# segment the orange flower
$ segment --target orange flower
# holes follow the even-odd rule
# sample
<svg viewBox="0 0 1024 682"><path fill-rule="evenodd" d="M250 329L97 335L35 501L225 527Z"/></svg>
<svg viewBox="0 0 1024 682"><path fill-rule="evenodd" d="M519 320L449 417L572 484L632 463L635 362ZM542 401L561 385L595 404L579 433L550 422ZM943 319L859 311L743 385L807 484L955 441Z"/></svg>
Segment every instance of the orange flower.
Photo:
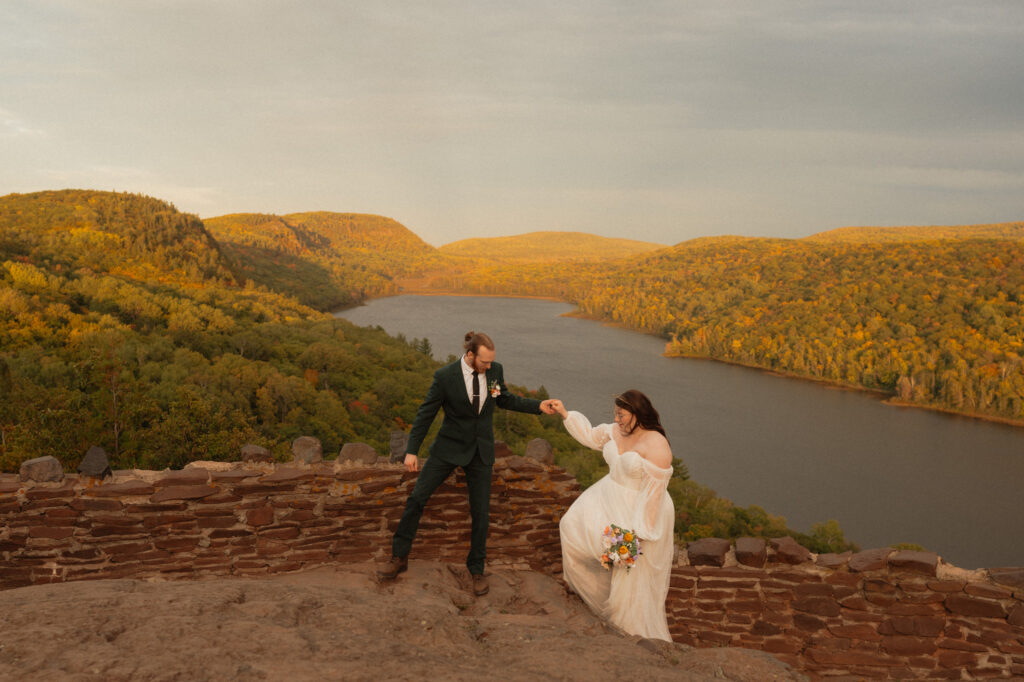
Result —
<svg viewBox="0 0 1024 682"><path fill-rule="evenodd" d="M629 549L625 546L621 546L618 551L620 555L625 555L629 553Z"/></svg>
<svg viewBox="0 0 1024 682"><path fill-rule="evenodd" d="M633 536L632 534L627 532L624 536L624 540L627 542L631 542L633 540Z"/></svg>

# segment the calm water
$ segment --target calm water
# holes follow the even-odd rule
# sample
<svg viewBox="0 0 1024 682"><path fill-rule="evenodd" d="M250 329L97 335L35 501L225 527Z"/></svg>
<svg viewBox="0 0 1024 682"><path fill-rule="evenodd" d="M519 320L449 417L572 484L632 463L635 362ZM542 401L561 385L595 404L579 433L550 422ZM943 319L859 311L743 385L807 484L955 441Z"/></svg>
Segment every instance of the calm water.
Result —
<svg viewBox="0 0 1024 682"><path fill-rule="evenodd" d="M884 404L864 393L834 389L713 361L662 358L663 342L650 336L562 315L574 309L569 304L512 298L398 296L337 314L357 324L383 327L388 333L429 339L439 360L461 352L462 335L471 329L487 332L495 341L507 381L533 388L542 386L596 423L611 421L611 398L629 387L647 392L660 412L674 451L687 464L691 477L744 507L753 503L785 517L792 528L806 532L813 523L833 518L841 523L847 538L868 549L906 541L920 544L962 568L1024 566L1024 429Z"/></svg>

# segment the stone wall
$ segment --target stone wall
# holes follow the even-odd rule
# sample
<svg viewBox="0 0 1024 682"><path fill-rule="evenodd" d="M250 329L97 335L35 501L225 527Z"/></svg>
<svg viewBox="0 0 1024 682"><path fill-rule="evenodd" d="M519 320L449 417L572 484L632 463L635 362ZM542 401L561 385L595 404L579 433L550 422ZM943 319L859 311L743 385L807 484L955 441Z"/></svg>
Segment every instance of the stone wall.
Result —
<svg viewBox="0 0 1024 682"><path fill-rule="evenodd" d="M0 589L82 579L249 575L292 571L321 564L383 560L390 556L390 539L416 478L400 465L381 462L372 465L348 463L232 464L197 462L180 471L120 471L104 479L68 475L55 483L26 483L16 475L0 475ZM561 469L515 455L497 459L492 489L489 563L496 565L551 571L551 556L559 556L558 519L580 490L574 478ZM465 486L460 471L438 489L421 521L414 557L463 564L469 549L470 521Z"/></svg>
<svg viewBox="0 0 1024 682"><path fill-rule="evenodd" d="M764 650L816 677L847 676L896 679L945 679L1024 678L1024 568L967 571L945 564L935 553L874 549L851 555L813 555L790 538L775 539L768 547L762 539L742 538L735 545L723 539L706 539L690 544L680 555L673 571L669 600L670 626L674 640L698 646L737 646Z"/></svg>
<svg viewBox="0 0 1024 682"><path fill-rule="evenodd" d="M182 471L120 471L104 478L71 475L52 483L29 483L14 475L0 475L0 589L52 582L122 577L149 578L269 574L328 564L386 559L390 552L390 538L415 479L401 465L372 461L272 464L195 462ZM765 650L816 678L965 679L1024 677L1024 569L960 570L929 553L874 549L854 555L813 555L787 537L770 542L745 537L735 542L708 538L677 549L668 603L669 622L675 641L698 646L737 646ZM506 452L495 462L488 564L559 574L558 520L580 491L576 481L561 468ZM435 493L422 521L412 559L434 559L462 565L468 550L470 523L464 483L455 475Z"/></svg>

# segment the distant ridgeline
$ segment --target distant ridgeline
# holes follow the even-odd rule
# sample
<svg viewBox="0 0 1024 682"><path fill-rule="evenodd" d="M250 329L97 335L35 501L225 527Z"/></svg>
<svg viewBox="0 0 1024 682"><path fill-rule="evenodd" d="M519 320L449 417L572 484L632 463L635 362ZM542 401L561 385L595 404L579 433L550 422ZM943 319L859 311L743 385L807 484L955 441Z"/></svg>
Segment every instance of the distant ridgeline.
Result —
<svg viewBox="0 0 1024 682"><path fill-rule="evenodd" d="M665 337L669 355L708 357L840 384L884 391L899 401L985 417L1024 421L1024 374L1021 362L1024 340L1024 223L960 227L846 228L798 240L760 239L735 237L698 239L617 263L485 265L468 277L455 273L435 279L437 289L556 297L576 304L584 313Z"/></svg>
<svg viewBox="0 0 1024 682"><path fill-rule="evenodd" d="M447 259L403 226L391 219L372 215L317 212L285 215L237 214L207 219L205 225L237 264L245 278L275 291L295 297L302 303L321 310L332 310L359 303L370 297L393 295L401 292L395 278L413 276L424 270L441 270L449 264Z"/></svg>

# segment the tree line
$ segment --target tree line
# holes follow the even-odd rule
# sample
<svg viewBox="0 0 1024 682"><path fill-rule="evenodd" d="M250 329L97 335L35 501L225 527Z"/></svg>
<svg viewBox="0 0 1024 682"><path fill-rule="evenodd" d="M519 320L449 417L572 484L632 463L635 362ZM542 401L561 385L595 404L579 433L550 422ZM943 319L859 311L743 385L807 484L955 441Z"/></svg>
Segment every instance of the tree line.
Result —
<svg viewBox="0 0 1024 682"><path fill-rule="evenodd" d="M688 242L641 259L602 264L489 266L466 274L438 275L434 284L441 289L495 293L553 296L576 304L583 313L664 337L669 355L713 358L886 393L904 403L1024 422L1024 308L1024 241L970 238L892 242L824 241L727 238Z"/></svg>

